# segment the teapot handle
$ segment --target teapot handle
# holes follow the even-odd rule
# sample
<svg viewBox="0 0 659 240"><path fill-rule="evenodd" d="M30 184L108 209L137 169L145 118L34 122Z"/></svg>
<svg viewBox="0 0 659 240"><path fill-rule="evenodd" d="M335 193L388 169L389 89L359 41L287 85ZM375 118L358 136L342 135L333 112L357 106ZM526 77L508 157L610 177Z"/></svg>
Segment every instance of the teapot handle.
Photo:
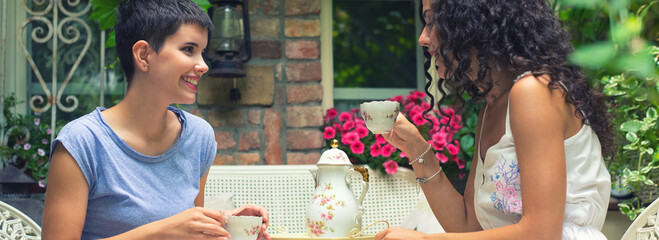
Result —
<svg viewBox="0 0 659 240"><path fill-rule="evenodd" d="M317 188L319 184L318 182L318 178L317 173L318 175L318 170L316 169L310 169L309 171L311 174L313 178L314 182L314 186L316 186L313 188Z"/></svg>
<svg viewBox="0 0 659 240"><path fill-rule="evenodd" d="M355 168L351 168L346 172L345 177L346 185L350 184L349 178L349 174L353 172L358 172L361 174L362 178L362 190L358 199L357 198L358 206L358 212L355 216L355 222L357 226L361 227L361 217L364 213L363 201L368 190L369 186L369 174L367 169L363 167L353 167Z"/></svg>

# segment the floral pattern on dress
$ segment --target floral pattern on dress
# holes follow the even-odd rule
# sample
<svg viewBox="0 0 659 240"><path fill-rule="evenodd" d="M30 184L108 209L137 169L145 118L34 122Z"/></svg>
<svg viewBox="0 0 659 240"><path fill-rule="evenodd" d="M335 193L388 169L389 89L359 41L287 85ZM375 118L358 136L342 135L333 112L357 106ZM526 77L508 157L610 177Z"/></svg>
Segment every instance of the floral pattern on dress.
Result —
<svg viewBox="0 0 659 240"><path fill-rule="evenodd" d="M508 215L521 214L522 208L521 195L520 172L517 159L507 160L502 154L496 166L494 167L495 173L490 175L490 182L494 182L495 186L495 190L490 197L490 199L493 203L493 207Z"/></svg>

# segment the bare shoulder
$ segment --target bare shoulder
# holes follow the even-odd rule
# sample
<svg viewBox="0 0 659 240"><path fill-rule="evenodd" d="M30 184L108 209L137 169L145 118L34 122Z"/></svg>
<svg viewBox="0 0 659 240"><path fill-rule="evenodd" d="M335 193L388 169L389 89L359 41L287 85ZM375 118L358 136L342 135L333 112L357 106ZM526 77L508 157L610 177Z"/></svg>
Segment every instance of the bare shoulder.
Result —
<svg viewBox="0 0 659 240"><path fill-rule="evenodd" d="M510 105L519 108L526 108L526 107L542 109L553 108L558 111L563 111L566 107L563 88L549 88L550 77L546 75L542 75L537 77L530 75L518 80L513 86L510 92Z"/></svg>
<svg viewBox="0 0 659 240"><path fill-rule="evenodd" d="M550 89L549 84L550 80L548 75L544 75L537 77L531 75L520 79L513 86L510 92L510 110L511 126L515 127L516 124L519 127L525 126L536 127L540 124L546 127L551 127L555 130L560 131L565 128L567 121L570 117L570 107L565 103L564 92L561 88L556 88Z"/></svg>

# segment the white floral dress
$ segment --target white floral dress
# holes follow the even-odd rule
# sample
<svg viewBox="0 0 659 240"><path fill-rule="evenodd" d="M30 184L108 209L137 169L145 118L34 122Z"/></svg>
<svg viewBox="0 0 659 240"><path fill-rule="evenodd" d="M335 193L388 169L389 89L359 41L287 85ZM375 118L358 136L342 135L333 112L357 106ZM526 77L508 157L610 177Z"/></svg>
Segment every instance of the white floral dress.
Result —
<svg viewBox="0 0 659 240"><path fill-rule="evenodd" d="M601 230L606 216L611 190L610 176L604 163L601 153L601 145L595 133L588 124L584 124L578 133L564 141L566 161L566 175L567 179L566 198L562 239L606 239ZM507 109L505 133L498 143L486 150L485 159L481 157L479 149L477 154L480 161L477 165L475 172L474 191L474 205L477 218L483 229L490 229L514 224L520 221L523 212L520 174L513 136L511 132L509 120L509 113Z"/></svg>

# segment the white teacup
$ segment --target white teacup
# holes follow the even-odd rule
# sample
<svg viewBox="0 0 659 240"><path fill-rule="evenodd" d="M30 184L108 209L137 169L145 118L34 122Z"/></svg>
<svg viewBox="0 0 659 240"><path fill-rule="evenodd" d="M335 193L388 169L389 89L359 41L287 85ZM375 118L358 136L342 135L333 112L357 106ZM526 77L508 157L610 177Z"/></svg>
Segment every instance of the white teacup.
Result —
<svg viewBox="0 0 659 240"><path fill-rule="evenodd" d="M360 104L360 114L364 120L366 125L369 130L375 134L385 134L389 132L394 126L395 121L398 114L400 110L400 106L399 102L393 101L372 101Z"/></svg>
<svg viewBox="0 0 659 240"><path fill-rule="evenodd" d="M232 240L256 240L258 236L261 229L262 223L262 217L258 216L229 216L227 220L227 230L230 234Z"/></svg>

